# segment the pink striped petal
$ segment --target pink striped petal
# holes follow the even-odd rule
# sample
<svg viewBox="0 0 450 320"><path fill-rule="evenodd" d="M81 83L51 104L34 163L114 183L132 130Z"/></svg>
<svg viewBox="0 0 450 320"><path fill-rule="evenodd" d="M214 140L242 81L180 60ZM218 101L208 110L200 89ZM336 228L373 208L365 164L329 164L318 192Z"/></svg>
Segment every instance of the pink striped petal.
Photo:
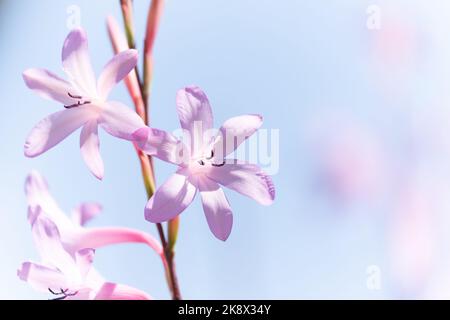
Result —
<svg viewBox="0 0 450 320"><path fill-rule="evenodd" d="M25 143L24 152L27 157L34 157L39 155L52 148L64 139L74 131L79 128L92 118L92 113L88 107L76 107L78 108L67 109L54 113L40 121L32 130Z"/></svg>
<svg viewBox="0 0 450 320"><path fill-rule="evenodd" d="M23 78L27 87L33 90L43 97L49 99L57 101L65 105L70 105L74 103L74 99L69 96L69 93L73 95L79 95L75 88L73 88L71 84L49 71L44 69L28 69L23 72Z"/></svg>
<svg viewBox="0 0 450 320"><path fill-rule="evenodd" d="M203 208L210 229L217 238L223 241L227 240L231 232L233 221L232 211L227 199L223 191L217 183L205 177L198 180L198 185L202 200Z"/></svg>
<svg viewBox="0 0 450 320"><path fill-rule="evenodd" d="M82 157L84 161L90 170L98 179L102 180L104 173L104 166L99 150L99 146L98 127L97 120L91 120L85 124L81 132L80 139L80 148Z"/></svg>
<svg viewBox="0 0 450 320"><path fill-rule="evenodd" d="M176 99L177 109L178 114L182 128L188 131L190 135L191 147L191 151L193 155L197 155L203 148L203 141L208 141L207 137L204 136L205 132L213 128L213 117L211 108L207 96L199 87L191 86L192 87L187 87L178 91Z"/></svg>
<svg viewBox="0 0 450 320"><path fill-rule="evenodd" d="M73 240L73 250L79 250L85 248L95 248L95 249L114 244L127 243L140 243L148 245L151 248L159 255L163 255L163 250L161 244L152 236L144 232L132 229L116 227L104 227L102 228L96 228L84 229L75 236Z"/></svg>
<svg viewBox="0 0 450 320"><path fill-rule="evenodd" d="M222 159L231 153L243 142L260 128L262 124L262 117L259 115L243 115L241 116L233 117L224 122L216 139L214 145L214 154L216 158Z"/></svg>
<svg viewBox="0 0 450 320"><path fill-rule="evenodd" d="M64 43L62 51L62 61L64 70L68 75L71 80L86 96L91 97L97 96L96 83L95 75L92 67L88 50L88 43L87 36L84 30L80 29L75 29L69 33Z"/></svg>
<svg viewBox="0 0 450 320"><path fill-rule="evenodd" d="M134 132L143 127L146 127L141 117L135 112L125 105L119 102L108 102L104 108L101 114L99 122L103 129L113 136L123 139L130 140L130 141L134 140L133 135Z"/></svg>
<svg viewBox="0 0 450 320"><path fill-rule="evenodd" d="M133 138L139 148L147 154L154 156L164 161L178 165L189 162L189 151L181 141L171 134L165 131L153 128L144 127L133 133Z"/></svg>
<svg viewBox="0 0 450 320"><path fill-rule="evenodd" d="M239 163L236 159L233 163L227 163L223 166L215 168L207 173L210 178L222 185L238 192L255 200L262 205L271 205L275 197L275 188L271 179L259 166L245 163Z"/></svg>
<svg viewBox="0 0 450 320"><path fill-rule="evenodd" d="M35 290L43 292L48 292L49 288L58 290L61 288L68 288L68 283L64 275L59 271L42 265L29 262L24 262L21 266L17 273L18 277L22 280L30 284Z"/></svg>
<svg viewBox="0 0 450 320"><path fill-rule="evenodd" d="M113 57L105 66L98 80L98 92L100 97L106 99L109 93L114 86L129 74L131 70L133 70L136 65L138 58L138 54L137 50L131 49L121 52Z"/></svg>
<svg viewBox="0 0 450 320"><path fill-rule="evenodd" d="M161 186L158 189L148 202L145 209L145 217L149 222L158 223L172 219L186 209L193 200L196 193L196 187L191 183L186 175L180 170L174 174Z"/></svg>

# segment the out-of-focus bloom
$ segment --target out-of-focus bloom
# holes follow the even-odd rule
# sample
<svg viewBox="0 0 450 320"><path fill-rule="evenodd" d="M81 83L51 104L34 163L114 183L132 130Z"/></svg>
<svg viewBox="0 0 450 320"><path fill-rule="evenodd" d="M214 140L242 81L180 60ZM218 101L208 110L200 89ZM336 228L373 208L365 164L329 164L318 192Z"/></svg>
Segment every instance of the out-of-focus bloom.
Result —
<svg viewBox="0 0 450 320"><path fill-rule="evenodd" d="M389 238L390 250L391 272L397 293L404 297L410 298L415 296L421 294L426 287L431 276L435 261L436 245L436 229L434 225L435 217L435 209L429 196L427 190L423 190L416 185L407 184L403 186L402 193L399 198L399 202L392 215L389 227Z"/></svg>
<svg viewBox="0 0 450 320"><path fill-rule="evenodd" d="M380 199L388 184L389 170L385 152L385 147L381 142L380 138L375 135L364 126L355 124L356 120L341 120L338 116L332 115L327 121L322 114L319 122L311 128L312 132L305 134L312 136L308 142L313 161L314 171L319 184L326 196L342 204L349 204Z"/></svg>
<svg viewBox="0 0 450 320"><path fill-rule="evenodd" d="M85 248L91 248L95 249L103 246L121 243L142 243L147 245L151 248L165 261L162 247L158 241L150 235L142 231L120 227L111 227L89 228L83 227L87 222L101 212L101 205L94 203L83 203L74 210L70 219L61 209L49 192L48 186L44 178L38 172L33 172L28 175L25 185L25 192L27 197L29 214L29 222L32 224L35 219L33 214L37 208L57 226L64 249L73 254Z"/></svg>
<svg viewBox="0 0 450 320"><path fill-rule="evenodd" d="M31 210L30 219L34 241L41 258L41 263L25 262L23 263L17 273L20 279L27 282L36 290L43 292L49 292L56 296L55 299L81 299L85 300L92 299L151 299L149 295L137 289L118 284L107 282L101 276L92 266L94 254L94 249L90 248L81 249L74 252L67 252L61 240L60 233L55 223L43 214L39 205Z"/></svg>
<svg viewBox="0 0 450 320"><path fill-rule="evenodd" d="M63 68L68 77L68 81L62 79L49 71L42 69L28 69L22 74L26 85L42 96L62 103L66 109L54 113L40 121L32 130L25 143L25 155L29 157L35 157L53 147L77 129L83 127L80 137L80 147L82 156L89 169L97 178L102 179L104 172L104 167L99 151L98 125L111 135L123 139L132 140L132 133L145 125L143 121L136 113L120 102L107 101L108 95L113 87L125 77L136 66L138 55L136 50L126 50L113 57L105 66L97 82L91 64L88 51L88 43L86 33L80 29L75 29L69 33L64 43L62 51L62 60Z"/></svg>
<svg viewBox="0 0 450 320"><path fill-rule="evenodd" d="M177 95L177 110L182 127L187 134L190 142L186 144L169 133L148 127L140 129L135 133L136 142L143 151L164 161L178 165L179 169L159 188L148 202L145 209L145 216L148 221L157 223L172 219L188 207L199 189L208 224L213 234L219 239L225 241L231 232L233 219L231 208L220 185L227 187L251 198L264 205L269 205L273 202L275 195L275 189L270 177L262 171L259 166L236 160L231 160L224 158L231 153L246 139L259 129L262 124L262 117L258 115L244 115L232 118L226 121L216 135L212 134L213 118L211 107L205 93L199 87L188 87L179 91Z"/></svg>

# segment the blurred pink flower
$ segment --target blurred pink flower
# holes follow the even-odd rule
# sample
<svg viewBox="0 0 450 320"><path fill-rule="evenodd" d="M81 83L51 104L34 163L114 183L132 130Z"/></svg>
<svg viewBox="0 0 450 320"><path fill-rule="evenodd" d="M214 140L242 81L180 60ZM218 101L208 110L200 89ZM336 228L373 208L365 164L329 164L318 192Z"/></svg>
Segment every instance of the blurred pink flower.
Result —
<svg viewBox="0 0 450 320"><path fill-rule="evenodd" d="M41 263L25 262L23 263L17 273L20 279L27 282L36 290L43 292L49 292L55 295L57 300L68 299L81 299L85 300L92 299L152 299L149 295L139 290L122 285L106 282L101 276L92 266L94 255L94 249L90 248L86 248L78 250L72 253L67 251L62 243L59 231L55 223L43 214L41 208L37 205L32 211L30 219L34 241L41 258Z"/></svg>
<svg viewBox="0 0 450 320"><path fill-rule="evenodd" d="M344 204L351 204L361 201L368 202L379 199L387 189L390 171L384 141L362 124L357 124L357 120L350 117L346 118L332 114L327 116L322 115L318 121L313 121L306 135L310 137L308 142L313 158L316 175L327 196Z"/></svg>
<svg viewBox="0 0 450 320"><path fill-rule="evenodd" d="M87 248L97 248L109 245L121 243L142 243L147 245L151 248L165 261L162 247L158 241L150 235L142 231L120 227L109 227L89 228L83 227L87 222L101 212L101 205L94 203L84 203L78 206L73 212L70 218L61 210L54 199L49 192L48 186L45 180L39 173L34 171L28 175L25 185L25 192L27 197L29 214L28 220L32 224L35 219L34 214L37 208L57 226L65 250L73 254L80 250Z"/></svg>
<svg viewBox="0 0 450 320"><path fill-rule="evenodd" d="M99 152L98 125L113 136L131 141L133 132L144 126L143 120L133 111L121 103L107 100L108 95L112 88L125 77L136 65L138 56L136 50L126 50L113 57L105 66L96 83L88 52L88 43L86 33L80 29L75 29L68 34L62 50L62 60L63 68L68 77L69 81L65 81L49 71L42 69L28 69L23 74L24 81L28 87L42 96L64 104L65 110L54 113L40 121L32 130L25 143L25 155L29 157L38 156L56 145L77 129L83 127L80 137L80 147L82 156L89 169L97 178L102 179L104 174L103 162Z"/></svg>
<svg viewBox="0 0 450 320"><path fill-rule="evenodd" d="M193 200L198 190L200 191L204 210L208 224L213 234L219 239L225 241L231 232L233 220L231 208L220 185L227 187L251 198L264 205L269 205L273 202L275 195L275 189L270 177L261 170L259 166L236 160L229 160L224 158L234 151L242 142L258 130L262 123L262 118L258 115L244 115L232 118L225 122L217 135L212 135L213 121L212 111L206 95L199 87L188 87L179 91L177 95L177 110L182 127L188 135L191 144L186 144L179 140L169 133L146 127L138 130L135 134L137 144L143 151L164 161L178 165L179 169L159 188L148 202L145 211L145 216L148 221L156 223L172 219L186 209Z"/></svg>
<svg viewBox="0 0 450 320"><path fill-rule="evenodd" d="M435 215L435 211L432 200L427 194L427 190L422 190L416 185L407 184L403 186L399 201L391 217L389 228L389 235L391 271L396 287L401 293L409 296L420 293L424 290L431 275L435 261L436 245L436 229L434 223Z"/></svg>

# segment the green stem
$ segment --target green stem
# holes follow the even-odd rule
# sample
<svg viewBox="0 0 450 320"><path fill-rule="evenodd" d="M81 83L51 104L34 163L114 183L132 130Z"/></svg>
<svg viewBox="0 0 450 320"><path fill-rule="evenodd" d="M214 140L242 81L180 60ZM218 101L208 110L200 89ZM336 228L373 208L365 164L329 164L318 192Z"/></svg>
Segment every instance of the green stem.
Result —
<svg viewBox="0 0 450 320"><path fill-rule="evenodd" d="M156 225L163 249L166 260L165 269L167 280L172 296L172 300L181 300L181 296L178 283L177 276L175 271L174 254L175 256L173 245L169 246L167 242L163 227L161 223L157 223ZM151 156L146 156L143 152L136 148L137 153L140 161L143 178L148 200L152 197L155 191L155 182L154 177L153 162ZM151 74L151 59L144 58L144 81L142 81L139 75L138 67L135 68L137 78L140 88L142 99L143 97L145 114L143 118L144 122L149 126L149 90ZM120 0L128 45L131 50L136 48L135 42L132 7L132 0ZM175 243L171 241L170 243Z"/></svg>

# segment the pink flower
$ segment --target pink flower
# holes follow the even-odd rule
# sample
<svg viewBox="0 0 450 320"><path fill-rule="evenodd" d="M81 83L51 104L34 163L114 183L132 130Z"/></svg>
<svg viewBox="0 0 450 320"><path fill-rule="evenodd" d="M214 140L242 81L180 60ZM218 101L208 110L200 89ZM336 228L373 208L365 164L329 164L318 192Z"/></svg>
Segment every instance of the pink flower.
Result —
<svg viewBox="0 0 450 320"><path fill-rule="evenodd" d="M111 227L89 228L83 227L87 222L101 212L101 205L94 203L82 203L74 209L70 218L61 210L49 191L47 183L39 173L34 171L28 175L25 185L25 192L27 197L29 214L28 220L32 225L35 219L34 215L37 209L54 223L59 231L60 237L65 250L73 254L80 250L87 248L92 248L94 249L109 245L121 243L143 243L151 248L165 261L162 247L156 239L147 233L137 230L120 227Z"/></svg>
<svg viewBox="0 0 450 320"><path fill-rule="evenodd" d="M186 144L179 140L169 133L148 127L139 129L134 135L138 146L145 152L162 160L178 165L178 170L159 188L148 202L145 209L145 216L148 221L158 223L172 219L186 209L193 200L199 189L204 210L208 224L213 234L219 239L225 241L231 232L233 220L231 208L220 185L227 187L251 198L264 205L269 205L273 202L275 195L275 189L270 177L266 174L256 165L247 163L237 160L229 160L224 158L231 153L246 139L259 129L262 124L262 117L258 115L245 115L232 118L226 121L216 135L211 134L213 126L213 115L208 99L204 92L199 87L188 87L179 91L177 95L177 110L182 127L188 134L190 138L190 143Z"/></svg>
<svg viewBox="0 0 450 320"><path fill-rule="evenodd" d="M94 249L90 248L86 248L78 250L72 253L67 251L62 243L59 231L55 223L43 214L41 208L38 206L32 210L31 221L33 238L37 249L41 258L41 263L25 262L23 263L17 273L20 279L27 282L36 290L43 292L49 292L55 295L57 300L67 299L151 299L149 295L139 290L122 285L106 282L102 277L92 266L94 254Z"/></svg>
<svg viewBox="0 0 450 320"><path fill-rule="evenodd" d="M25 155L29 157L38 156L56 145L77 129L83 126L80 137L80 147L82 156L89 169L97 178L102 179L104 174L104 167L99 151L98 125L110 134L119 138L131 140L133 132L144 126L143 120L133 111L121 103L107 100L108 95L112 88L125 77L135 67L138 57L137 50L126 50L113 57L105 66L97 82L92 68L88 52L88 43L86 33L79 28L70 32L65 41L62 50L62 62L68 81L62 79L49 71L42 69L28 69L23 74L24 81L28 87L44 97L63 103L65 110L54 113L40 121L32 130L25 143Z"/></svg>

